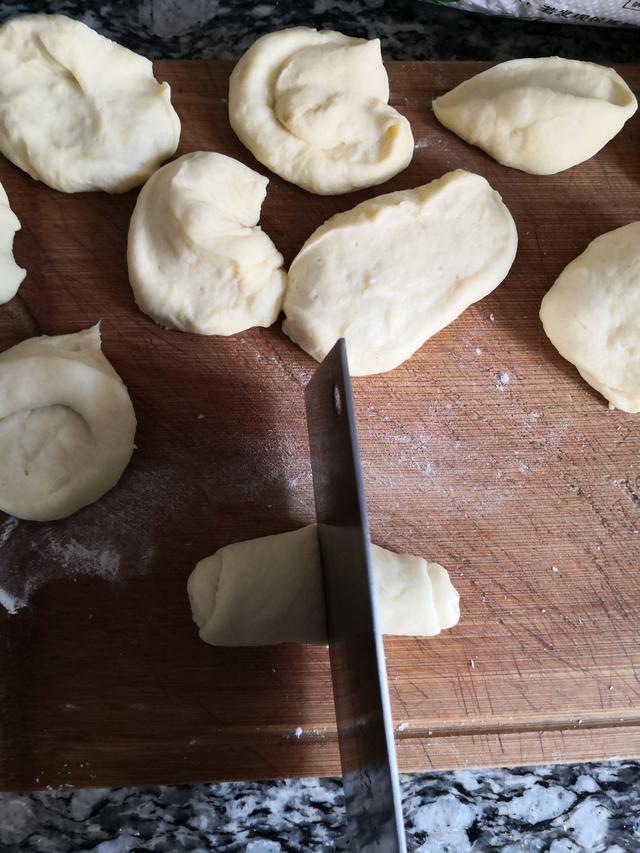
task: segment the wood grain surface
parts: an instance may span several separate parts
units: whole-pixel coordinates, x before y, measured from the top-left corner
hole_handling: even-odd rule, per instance
[[[400,765],[403,771],[640,755],[640,518],[640,420],[608,408],[546,340],[538,318],[540,300],[562,268],[596,236],[640,217],[640,119],[636,116],[599,156],[556,177],[534,177],[500,166],[438,125],[430,110],[431,99],[481,69],[475,64],[389,64],[393,102],[412,122],[417,147],[411,167],[380,188],[335,198],[315,197],[272,176],[261,224],[290,262],[307,236],[331,214],[385,191],[414,187],[459,166],[484,174],[503,197],[517,223],[521,247],[506,281],[392,373],[353,380],[373,538],[384,547],[418,553],[447,566],[462,596],[460,626],[433,640],[394,638],[385,641]],[[17,259],[29,272],[17,298],[0,309],[0,349],[38,333],[69,334],[102,319],[103,349],[129,387],[138,418],[137,451],[119,485],[100,502],[63,521],[47,524],[0,520],[0,585],[14,593],[33,591],[28,605],[14,615],[0,614],[0,786],[8,789],[338,774],[339,766],[327,651],[299,645],[252,649],[218,649],[202,644],[191,621],[185,585],[195,561],[229,542],[295,528],[314,519],[303,397],[314,363],[273,326],[223,340],[163,331],[136,309],[127,280],[125,240],[136,193],[64,195],[37,184],[2,158],[0,178],[24,227],[14,242]],[[212,62],[157,62],[157,76],[169,81],[184,126],[179,154],[202,148],[224,152],[265,173],[230,131],[226,110],[228,64]],[[638,92],[640,68],[626,67],[621,72]]]

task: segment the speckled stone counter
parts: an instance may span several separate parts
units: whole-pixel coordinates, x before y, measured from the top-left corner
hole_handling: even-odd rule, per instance
[[[306,779],[259,783],[237,783],[108,790],[100,789],[17,795],[0,795],[0,850],[10,853],[17,851],[119,853],[130,851],[248,853],[304,853],[346,850],[341,784],[334,780]],[[573,766],[410,775],[401,777],[409,853],[481,853],[498,850],[504,853],[620,853],[640,850],[640,795],[637,763],[624,762]]]
[[[640,60],[640,30],[601,29],[506,20],[467,14],[427,3],[377,0],[239,3],[210,0],[147,0],[140,2],[88,0],[0,3],[0,21],[14,14],[35,11],[62,12],[81,19],[104,34],[150,57],[199,57],[236,58],[260,33],[297,24],[339,29],[353,35],[381,37],[386,59],[497,59],[553,54],[608,63]],[[339,780],[308,780],[79,791],[64,790],[0,795],[0,851],[126,853],[130,851],[268,853],[346,850],[342,793]],[[410,850],[422,853],[458,853],[496,851],[507,853],[614,853],[640,850],[640,763],[626,761],[590,765],[410,775],[402,778],[404,809]]]
[[[23,0],[15,3],[0,3],[0,20],[14,14],[32,11],[60,12],[76,17],[117,41],[152,58],[206,58],[235,59],[260,35],[275,29],[298,25],[337,29],[353,36],[381,37],[384,58],[403,60],[446,59],[493,60],[554,54],[600,62],[627,62],[640,60],[640,29],[622,28],[602,28],[510,20],[462,12],[420,0],[328,0],[245,3],[231,0],[112,0],[106,3],[99,0]]]

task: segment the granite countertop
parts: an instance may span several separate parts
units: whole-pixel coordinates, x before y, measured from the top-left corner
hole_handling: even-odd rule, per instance
[[[110,2],[69,0],[0,3],[0,21],[19,13],[38,11],[67,13],[148,57],[196,57],[237,58],[259,34],[297,24],[339,29],[353,35],[381,37],[386,59],[471,59],[490,60],[553,54],[608,63],[639,60],[640,30],[591,28],[497,19],[410,0],[316,0],[305,5],[287,0],[249,4],[218,0],[114,0]],[[132,851],[251,853],[346,850],[341,783],[337,780],[304,779],[272,782],[150,787],[143,789],[62,790],[0,795],[0,851],[125,853]],[[425,853],[462,853],[500,850],[504,853],[617,853],[640,850],[640,762],[624,761],[585,765],[405,775],[401,780],[410,851]]]
[[[0,851],[38,851],[42,853],[126,853],[130,851],[248,853],[313,853],[346,850],[341,782],[334,780],[304,779],[257,783],[228,783],[192,786],[156,786],[143,789],[101,789],[0,795]],[[609,762],[600,764],[405,775],[401,777],[409,853],[463,853],[491,851],[506,853],[617,853],[640,850],[640,797],[637,762]]]
[[[304,3],[287,0],[275,2],[243,3],[236,0],[109,0],[22,0],[18,2],[0,3],[0,21],[11,15],[36,11],[64,13],[82,20],[105,35],[151,58],[204,58],[237,59],[256,37],[276,29],[298,25],[337,29],[352,36],[381,37],[384,58],[402,60],[451,59],[464,60],[501,60],[526,56],[554,55],[605,63],[637,61],[640,56],[640,28],[601,28],[504,19],[464,12],[420,0],[314,0]]]

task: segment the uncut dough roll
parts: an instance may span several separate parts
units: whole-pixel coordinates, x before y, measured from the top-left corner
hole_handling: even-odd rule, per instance
[[[180,121],[171,104],[169,85],[155,81],[151,62],[95,32],[82,23],[63,16],[40,14],[14,18],[0,27],[0,149],[5,156],[35,179],[64,192],[99,190],[122,192],[139,185],[176,151],[180,135]]]
[[[224,547],[198,563],[188,579],[188,592],[193,617],[202,640],[213,645],[228,646],[268,645],[286,642],[327,643],[323,587],[316,525],[310,525],[294,531],[237,543]],[[406,554],[396,554],[372,544],[373,563],[382,634],[432,636],[456,624],[459,619],[459,596],[443,566]]]
[[[268,179],[228,156],[210,152],[195,152],[183,156],[161,168],[147,182],[140,193],[130,223],[128,246],[129,277],[138,306],[159,324],[167,328],[207,335],[231,335],[254,326],[270,326],[278,318],[286,284],[283,259],[271,240],[258,226],[261,207],[266,196]]]
[[[625,82],[613,69],[592,63],[555,57],[518,59],[504,62],[478,74],[432,102],[434,113],[441,123],[466,141],[481,148],[500,163],[532,174],[547,175],[559,172],[591,158],[618,133],[637,108],[636,98]]]
[[[132,456],[136,419],[126,387],[102,352],[98,325],[77,333],[53,337],[43,336],[29,339],[0,354],[0,510],[19,518],[46,521],[62,518],[97,500],[117,483]]]
[[[366,375],[389,371],[405,361],[431,337],[458,317],[471,304],[495,289],[509,272],[517,250],[517,231],[509,210],[483,177],[458,169],[426,185],[373,198],[327,220],[307,240],[290,267],[283,309],[286,316],[282,330],[317,361],[321,361],[341,336],[346,338],[351,375]]]
[[[596,238],[565,268],[542,300],[540,315],[546,334],[562,356],[576,366],[581,376],[610,402],[610,407],[633,413],[640,412],[640,222],[633,222]]]
[[[243,55],[231,74],[229,90],[229,116],[231,125],[242,142],[260,162],[285,179],[311,192],[319,194],[338,194],[382,183],[406,167],[413,156],[413,138],[408,120],[390,106],[388,78],[382,62],[379,40],[351,38],[337,32],[298,27],[268,34],[258,39]]]
[[[2,185],[0,183],[0,305],[5,303],[14,297],[26,274],[25,270],[16,264],[13,254],[13,242],[15,233],[21,228],[20,222],[15,214],[11,209],[7,195]]]

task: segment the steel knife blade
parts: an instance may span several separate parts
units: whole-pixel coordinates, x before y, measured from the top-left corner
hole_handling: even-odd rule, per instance
[[[334,697],[347,817],[347,831],[353,850],[362,853],[405,853],[406,849],[385,661],[372,571],[368,517],[363,485],[357,430],[345,341],[341,338],[316,370],[305,391],[311,462],[322,567]]]

